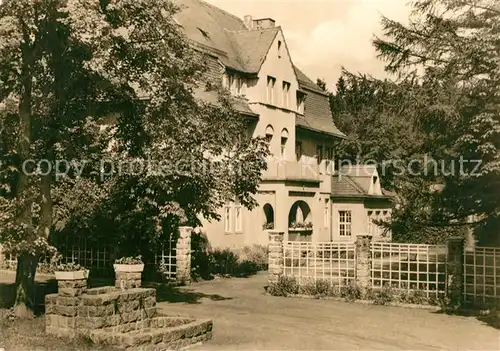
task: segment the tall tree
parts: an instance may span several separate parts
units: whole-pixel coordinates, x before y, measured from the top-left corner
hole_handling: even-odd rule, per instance
[[[256,190],[267,149],[263,140],[246,138],[244,121],[231,108],[231,99],[223,94],[217,104],[205,104],[194,97],[192,89],[203,85],[203,56],[193,51],[172,18],[177,8],[167,0],[6,0],[0,6],[0,157],[2,162],[0,203],[1,219],[0,242],[11,252],[18,255],[16,313],[27,316],[32,303],[29,298],[39,256],[51,247],[50,238],[54,231],[73,229],[85,231],[96,225],[95,219],[103,203],[116,207],[104,210],[113,216],[110,221],[121,225],[125,237],[147,228],[146,234],[161,236],[164,231],[179,223],[194,223],[197,215],[216,216],[215,209],[226,199],[236,195],[248,208],[255,205],[252,195]],[[196,169],[185,165],[195,163]]]
[[[374,44],[381,57],[386,60],[388,70],[403,75],[410,71],[423,70],[422,84],[427,89],[425,109],[420,112],[419,123],[427,135],[426,148],[433,158],[447,162],[446,174],[441,174],[439,180],[444,187],[435,200],[433,221],[453,225],[466,225],[472,217],[478,226],[493,226],[500,218],[500,203],[497,198],[500,188],[500,97],[498,93],[500,84],[500,8],[495,0],[420,0],[415,3],[412,21],[406,26],[385,17],[382,21],[386,38],[376,38]],[[467,161],[460,163],[461,158]]]

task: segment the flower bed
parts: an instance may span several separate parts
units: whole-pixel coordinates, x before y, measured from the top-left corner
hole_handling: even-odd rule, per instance
[[[267,293],[274,296],[325,299],[341,301],[358,302],[366,304],[372,304],[393,306],[423,308],[435,310],[440,310],[443,305],[444,301],[438,298],[428,298],[424,292],[419,290],[410,290],[394,289],[387,287],[379,289],[371,289],[363,293],[352,280],[345,285],[333,285],[329,282],[325,280],[321,280],[312,281],[299,285],[293,277],[280,276],[277,282],[270,284],[267,288]]]

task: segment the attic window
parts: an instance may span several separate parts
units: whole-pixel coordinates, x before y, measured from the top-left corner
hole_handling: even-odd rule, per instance
[[[204,37],[206,39],[210,39],[210,37],[208,33],[209,32],[207,32],[202,29],[198,27],[197,28]]]
[[[377,177],[373,177],[373,184],[376,184],[378,179]]]
[[[278,41],[278,58],[281,58],[281,50],[282,42],[280,41]]]

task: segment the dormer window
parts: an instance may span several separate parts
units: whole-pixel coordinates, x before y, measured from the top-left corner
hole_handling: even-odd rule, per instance
[[[232,73],[227,73],[224,80],[224,84],[223,84],[226,89],[230,90],[231,94],[236,95],[236,96],[244,94],[244,79],[237,75]]]

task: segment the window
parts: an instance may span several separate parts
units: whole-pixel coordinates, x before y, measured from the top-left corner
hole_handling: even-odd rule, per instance
[[[290,101],[289,95],[290,87],[290,83],[284,81],[283,84],[283,107],[285,108],[289,108],[289,99]]]
[[[272,140],[273,136],[272,134],[266,134],[265,138],[267,143],[270,144]]]
[[[281,50],[282,42],[280,41],[278,41],[278,58],[281,58]]]
[[[335,160],[334,159],[334,148],[332,147],[328,147],[327,150],[327,159],[331,161]]]
[[[242,211],[242,206],[238,203],[239,204],[235,205],[235,232],[237,233],[241,233],[243,230],[243,223],[242,218],[243,220]]]
[[[239,233],[243,233],[243,209],[240,203],[237,201],[235,202],[227,202],[224,208],[224,225],[226,234]]]
[[[274,104],[275,102],[274,90],[275,88],[276,79],[272,77],[268,76],[267,81],[267,103],[270,104]]]
[[[231,213],[232,208],[230,205],[226,205],[224,208],[224,219],[225,233],[231,233],[232,231],[232,218]]]
[[[298,141],[296,141],[295,149],[296,159],[298,163],[301,159],[302,155],[302,142]]]
[[[283,159],[285,158],[286,146],[287,141],[289,136],[288,131],[285,129],[283,129],[281,133],[281,158]]]
[[[281,137],[281,157],[284,158],[285,156],[286,146],[287,138],[283,137]]]
[[[330,200],[326,199],[324,201],[324,228],[328,228],[329,226],[329,201]]]
[[[304,101],[305,103],[305,94],[301,92],[297,91],[296,96],[297,109],[298,113],[303,114],[304,114],[305,110]]]
[[[272,126],[270,125],[269,124],[266,128],[265,133],[265,137],[266,141],[270,144],[272,140],[274,134],[274,130]]]
[[[339,211],[339,235],[342,236],[351,236],[351,211]]]
[[[374,218],[373,217],[373,211],[369,211],[367,212],[368,222],[368,226],[367,231],[369,235],[375,236],[375,225],[373,222]]]
[[[227,89],[234,95],[239,95],[243,94],[243,87],[244,80],[236,75],[231,73],[227,73],[224,77],[223,82],[223,86]]]
[[[320,164],[324,158],[323,151],[323,146],[321,145],[317,145],[316,148],[316,155],[318,164]]]

